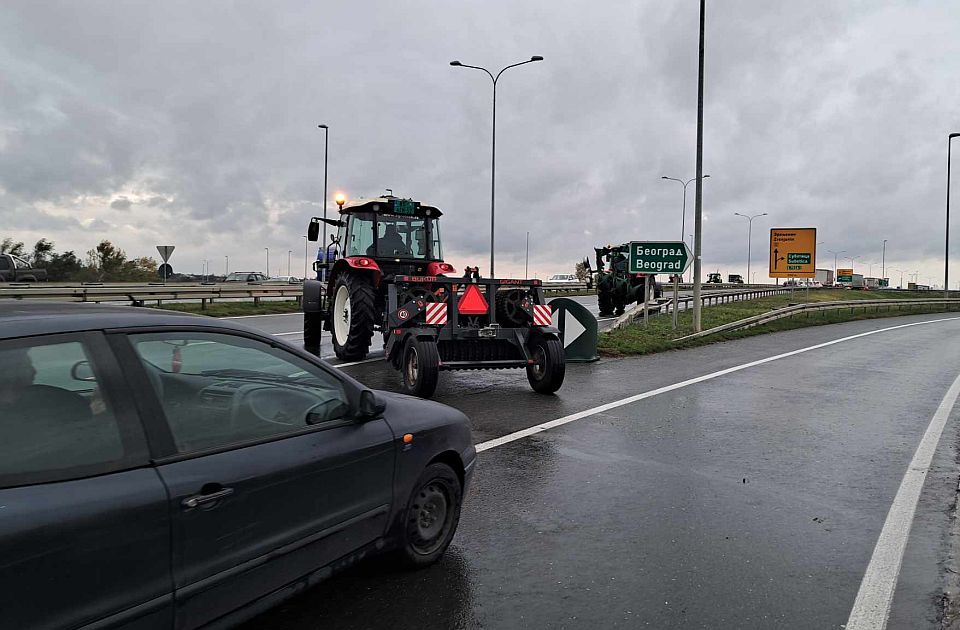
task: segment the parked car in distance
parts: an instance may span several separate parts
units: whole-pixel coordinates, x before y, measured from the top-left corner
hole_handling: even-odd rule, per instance
[[[272,283],[285,284],[302,284],[303,280],[294,276],[288,276],[276,276],[269,279],[268,282]]]
[[[371,390],[303,350],[233,322],[152,309],[16,301],[0,305],[0,559],[3,628],[123,628],[179,630],[235,625],[374,552],[389,552],[397,562],[412,567],[428,565],[442,556],[455,532],[476,457],[467,418],[457,410],[433,402]]]
[[[269,280],[271,279],[263,273],[255,272],[232,272],[224,278],[224,282],[261,282]]]
[[[548,283],[572,283],[579,282],[575,274],[555,274],[543,282]]]
[[[31,265],[19,257],[8,254],[0,254],[0,282],[34,282],[47,280],[47,271],[44,269],[32,268]]]

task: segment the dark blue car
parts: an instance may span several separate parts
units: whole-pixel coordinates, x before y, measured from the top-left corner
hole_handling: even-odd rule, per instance
[[[229,626],[283,600],[370,553],[385,551],[410,567],[437,561],[453,537],[475,458],[468,421],[460,412],[436,403],[368,389],[305,352],[241,326],[213,319],[142,308],[16,303],[0,304],[0,628],[188,628]]]

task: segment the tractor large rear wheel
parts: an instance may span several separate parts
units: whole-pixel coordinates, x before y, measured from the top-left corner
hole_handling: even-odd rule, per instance
[[[342,360],[361,360],[367,355],[378,316],[375,304],[376,293],[368,279],[363,275],[346,272],[338,275],[334,288],[332,299],[331,322],[332,340],[336,356]]]

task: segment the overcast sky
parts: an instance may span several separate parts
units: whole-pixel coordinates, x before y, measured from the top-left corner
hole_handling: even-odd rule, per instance
[[[0,11],[0,235],[31,242],[43,236],[80,253],[107,237],[133,256],[156,255],[155,244],[174,244],[173,268],[198,273],[204,258],[220,273],[228,255],[231,269],[262,270],[270,247],[271,273],[286,272],[287,251],[292,250],[292,273],[302,275],[305,225],[322,204],[323,134],[316,125],[330,124],[329,201],[338,190],[353,198],[381,194],[385,188],[442,207],[445,250],[454,265],[488,264],[491,81],[479,71],[449,67],[451,59],[494,68],[542,54],[546,61],[507,71],[498,86],[497,275],[523,274],[525,232],[530,231],[532,276],[568,272],[598,244],[681,238],[681,186],[660,177],[692,178],[695,166],[698,1],[594,1],[374,2],[76,1],[6,0]],[[770,213],[754,221],[754,271],[765,280],[768,228],[814,226],[819,229],[820,266],[833,267],[830,249],[861,256],[856,271],[880,275],[881,241],[887,239],[887,276],[900,283],[892,267],[920,272],[921,281],[942,282],[947,133],[960,130],[960,2],[919,0],[707,0],[704,166],[704,272],[746,273],[747,221],[732,214]],[[693,184],[688,188],[687,227],[692,227]],[[960,259],[951,267],[952,285],[960,280]],[[953,258],[960,258],[960,231],[955,231]]]

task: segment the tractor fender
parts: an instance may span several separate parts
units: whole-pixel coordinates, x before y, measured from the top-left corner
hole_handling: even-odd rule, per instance
[[[322,303],[321,298],[324,288],[324,283],[318,280],[312,279],[306,279],[303,284],[302,306],[304,312],[314,313],[321,312]]]
[[[371,273],[371,282],[375,289],[379,287],[382,272],[379,266],[374,259],[363,256],[352,256],[338,260],[334,265],[330,275],[331,280],[330,287],[331,292],[336,276],[340,273],[349,269]]]
[[[427,266],[427,276],[441,276],[445,274],[455,274],[456,270],[453,266],[445,262],[430,262]]]
[[[531,327],[527,342],[528,345],[538,338],[554,339],[562,341],[559,329],[552,326],[541,326],[539,327]]]

